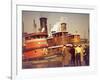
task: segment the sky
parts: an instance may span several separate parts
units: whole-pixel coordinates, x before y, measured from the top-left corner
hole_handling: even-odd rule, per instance
[[[40,19],[41,17],[45,17],[47,18],[47,22],[48,34],[51,34],[51,31],[55,31],[57,32],[60,30],[58,29],[60,26],[60,24],[64,22],[65,23],[67,23],[67,29],[66,31],[71,34],[76,34],[76,31],[78,35],[79,34],[81,38],[85,38],[88,39],[89,37],[88,33],[89,27],[89,14],[77,13],[67,13],[51,12],[41,12],[27,11],[23,11],[22,14],[22,21],[24,25],[23,28],[24,26],[24,30],[22,31],[29,33],[33,33],[38,32],[38,30],[40,27]],[[33,24],[34,19],[37,26],[37,28],[34,27],[34,22]]]

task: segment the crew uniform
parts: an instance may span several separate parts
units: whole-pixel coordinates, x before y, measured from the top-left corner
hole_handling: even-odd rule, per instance
[[[81,57],[82,51],[81,47],[77,46],[75,49],[75,53],[76,63],[77,67],[79,64],[81,67]]]

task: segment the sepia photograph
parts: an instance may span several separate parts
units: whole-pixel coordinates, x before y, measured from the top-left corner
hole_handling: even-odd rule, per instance
[[[89,50],[90,44],[89,45],[90,40],[89,31],[89,14],[87,13],[83,13],[57,12],[36,11],[31,11],[23,10],[22,13],[22,69],[26,69],[41,68],[47,68],[68,67],[74,67],[89,66],[90,64],[90,54]]]

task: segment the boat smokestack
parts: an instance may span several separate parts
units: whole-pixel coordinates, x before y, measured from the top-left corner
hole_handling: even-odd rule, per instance
[[[41,17],[40,20],[40,24],[41,32],[46,32],[47,34],[47,18],[43,17]]]

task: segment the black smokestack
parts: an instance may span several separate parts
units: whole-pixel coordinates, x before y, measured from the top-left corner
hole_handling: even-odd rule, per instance
[[[44,30],[41,32],[46,32],[47,34],[47,18],[43,17],[41,17],[40,20],[40,24],[41,30]]]

